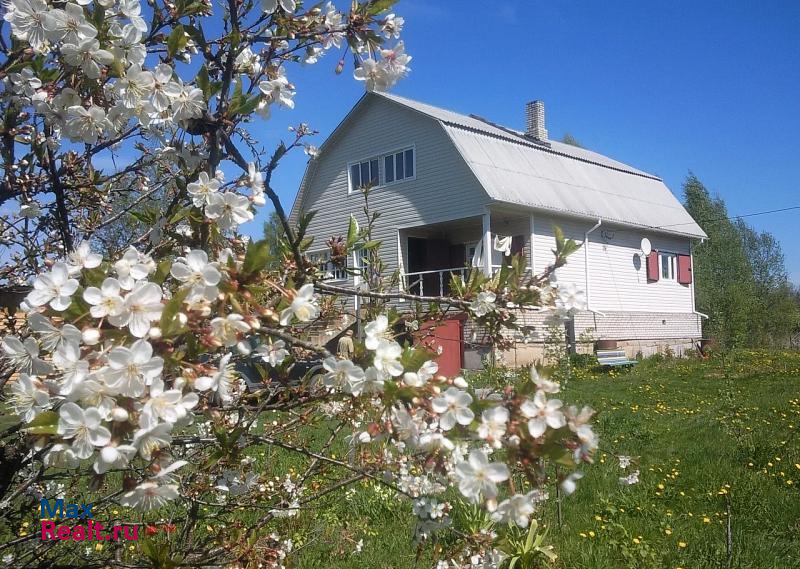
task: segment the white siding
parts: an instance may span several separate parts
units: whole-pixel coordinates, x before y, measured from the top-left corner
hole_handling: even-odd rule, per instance
[[[638,255],[642,237],[648,237],[654,249],[677,253],[690,254],[689,238],[645,232],[634,228],[609,225],[605,223],[589,235],[589,286],[590,308],[602,312],[627,311],[634,312],[693,313],[692,286],[665,280],[648,283],[645,260]],[[580,220],[535,214],[534,218],[535,236],[534,243],[536,270],[540,272],[553,261],[552,250],[555,246],[553,227],[557,224],[564,232],[566,237],[582,243],[586,233],[596,222],[589,220]],[[566,266],[558,270],[558,279],[574,282],[581,289],[585,289],[585,254],[582,248],[569,258]]]
[[[433,223],[479,215],[490,199],[456,150],[438,122],[421,114],[380,98],[368,98],[348,119],[334,139],[327,142],[321,155],[316,160],[304,190],[302,208],[304,212],[316,209],[317,213],[307,233],[315,237],[315,248],[322,246],[327,238],[346,234],[349,216],[353,212],[362,226],[365,222],[362,210],[364,203],[361,193],[348,193],[348,163],[414,145],[416,178],[373,189],[370,195],[370,210],[381,213],[373,238],[382,240],[381,255],[389,271],[397,266],[397,228]]]

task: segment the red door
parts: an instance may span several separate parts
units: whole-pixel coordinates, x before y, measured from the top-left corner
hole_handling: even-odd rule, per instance
[[[463,364],[462,321],[457,319],[450,319],[439,322],[431,321],[422,326],[420,333],[424,344],[435,352],[439,354],[436,360],[439,366],[438,373],[450,377],[460,375]]]

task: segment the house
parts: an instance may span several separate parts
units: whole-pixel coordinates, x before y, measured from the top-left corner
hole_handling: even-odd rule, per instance
[[[382,241],[380,253],[389,270],[399,269],[403,287],[409,292],[428,295],[445,293],[452,273],[465,273],[472,264],[489,273],[501,263],[503,254],[491,246],[494,236],[511,237],[511,253],[524,255],[531,270],[537,274],[553,261],[554,226],[584,246],[557,272],[560,281],[571,281],[587,292],[588,308],[574,316],[575,337],[614,340],[632,356],[667,349],[680,353],[701,337],[701,315],[695,309],[691,242],[707,237],[660,178],[594,152],[548,139],[542,102],[528,103],[525,110],[525,133],[498,125],[477,116],[460,114],[391,94],[369,93],[363,96],[320,148],[318,156],[310,161],[290,215],[294,221],[302,211],[318,211],[307,232],[316,238],[312,250],[321,262],[326,262],[325,240],[344,233],[351,214],[362,220],[363,197],[358,187],[370,181],[375,186],[370,195],[370,209],[381,212],[373,237]],[[521,345],[508,356],[511,363],[523,363],[541,355],[541,346]],[[469,324],[459,332],[463,352],[461,366],[475,365],[475,350],[470,350]],[[351,274],[333,269],[330,278],[353,284]],[[543,315],[530,314],[531,324],[542,325]],[[643,237],[649,240],[653,252],[642,253]]]

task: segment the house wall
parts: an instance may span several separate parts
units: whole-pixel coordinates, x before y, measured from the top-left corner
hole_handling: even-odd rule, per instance
[[[640,245],[642,237],[648,237],[654,249],[675,253],[690,254],[690,242],[688,238],[665,235],[632,228],[604,224],[589,235],[589,300],[591,309],[602,312],[629,312],[690,313],[694,312],[693,297],[693,286],[662,279],[656,282],[647,282],[645,259],[640,256]],[[558,225],[567,237],[583,244],[585,234],[596,222],[536,213],[534,217],[534,254],[536,271],[540,272],[553,261],[552,251],[555,247],[553,228]],[[558,280],[573,282],[581,289],[585,289],[585,254],[582,248],[569,258],[566,265],[557,271]]]
[[[312,250],[321,249],[328,237],[346,234],[350,213],[355,214],[362,227],[366,221],[362,211],[364,200],[360,192],[348,193],[348,163],[363,160],[411,145],[415,146],[416,178],[373,189],[370,194],[370,210],[381,213],[373,238],[382,241],[380,254],[390,270],[397,266],[398,228],[463,218],[482,214],[489,198],[457,151],[439,123],[414,111],[376,97],[366,99],[335,137],[327,142],[306,183],[302,207],[303,212],[316,210],[317,214],[308,228],[308,234],[316,237]]]

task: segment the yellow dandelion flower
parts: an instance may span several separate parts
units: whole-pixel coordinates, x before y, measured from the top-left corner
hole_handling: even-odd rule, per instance
[[[679,548],[686,548],[688,544],[685,542],[681,541],[677,544]]]
[[[664,530],[666,535],[668,535],[668,536],[672,534],[672,530],[669,528],[668,528]]]
[[[708,524],[708,523],[712,522],[711,521],[709,517],[704,517],[703,520],[703,522]]]
[[[594,538],[596,535],[594,531],[589,531],[588,534],[591,538]]]
[[[640,544],[640,540],[637,538],[633,538],[633,543],[638,544]]]

